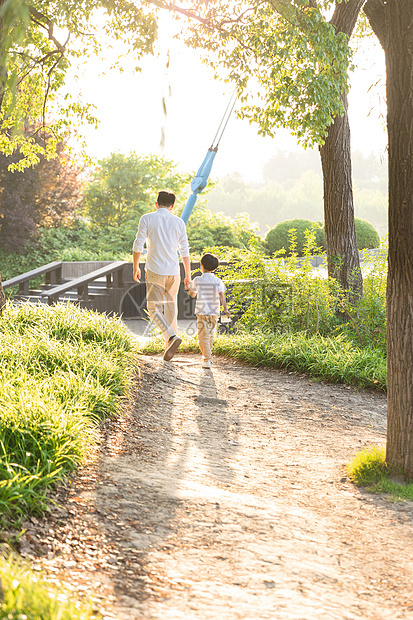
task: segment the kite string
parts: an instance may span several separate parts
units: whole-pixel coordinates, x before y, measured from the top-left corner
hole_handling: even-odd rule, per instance
[[[230,117],[235,105],[236,101],[236,87],[231,96],[228,104],[223,116],[216,133],[211,145],[210,150],[217,150],[222,137],[228,123]],[[218,135],[219,135],[219,139],[217,140]]]

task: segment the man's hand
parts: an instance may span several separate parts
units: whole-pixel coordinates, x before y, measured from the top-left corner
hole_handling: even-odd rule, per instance
[[[189,288],[189,284],[191,283],[191,271],[190,258],[191,257],[187,256],[186,257],[182,257],[182,261],[184,266],[185,272],[184,285],[186,290],[190,289]]]
[[[139,282],[141,277],[141,271],[139,265],[140,258],[141,256],[141,252],[139,252],[133,251],[133,279],[137,282]]]
[[[228,319],[231,319],[231,316],[229,311],[227,310],[229,309],[224,309],[224,312]]]

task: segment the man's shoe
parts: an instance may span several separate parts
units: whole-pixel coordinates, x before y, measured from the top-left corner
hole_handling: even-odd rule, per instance
[[[167,345],[167,347],[164,353],[163,359],[166,361],[170,361],[172,359],[176,352],[182,341],[182,339],[177,336],[173,336],[169,341]]]
[[[204,361],[202,365],[202,368],[209,369],[211,369],[212,361],[210,360],[206,360],[208,361]]]

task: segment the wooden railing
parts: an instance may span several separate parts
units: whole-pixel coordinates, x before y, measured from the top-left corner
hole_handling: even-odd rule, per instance
[[[45,274],[45,286],[52,286],[61,282],[62,262],[60,261],[55,261],[10,279],[3,282],[3,290],[17,285],[19,286],[18,295],[30,295],[29,285],[30,281],[35,279]]]
[[[29,301],[36,303],[42,302],[52,305],[60,300],[77,303],[81,307],[88,308],[102,313],[115,314],[130,318],[147,317],[146,297],[145,264],[140,265],[142,277],[139,283],[134,281],[132,275],[132,263],[121,261],[90,261],[69,263],[56,261],[43,266],[3,282],[4,289],[18,285],[19,289],[14,298],[16,302]],[[181,282],[178,295],[178,319],[194,318],[194,301],[186,292],[183,284],[184,274],[183,265],[181,264]],[[45,275],[45,283],[41,286],[41,290],[31,290],[29,286],[31,280],[38,279],[41,275]],[[322,261],[323,257],[313,257],[311,261],[316,268]],[[361,258],[365,259],[378,254],[379,250],[369,252]],[[191,263],[191,269],[195,270],[199,267],[199,263]]]
[[[123,269],[127,263],[124,261],[116,261],[87,274],[64,283],[42,292],[42,297],[46,298],[49,305],[57,303],[62,295],[68,291],[77,290],[77,299],[84,302],[89,301],[89,285],[97,280],[106,276],[106,289],[123,289]]]

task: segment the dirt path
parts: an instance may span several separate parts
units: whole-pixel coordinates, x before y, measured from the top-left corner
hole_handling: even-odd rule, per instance
[[[105,617],[126,620],[218,619],[329,620],[413,618],[413,505],[406,503],[392,503],[360,491],[347,480],[343,466],[358,448],[384,442],[386,407],[384,395],[314,382],[290,373],[253,369],[219,358],[212,372],[201,368],[200,357],[180,355],[171,363],[165,363],[158,356],[142,358],[136,393],[126,405],[123,419],[104,424],[102,441],[97,459],[77,474],[59,496],[60,507],[51,511],[47,522],[30,522],[20,550],[52,578],[92,596]]]

